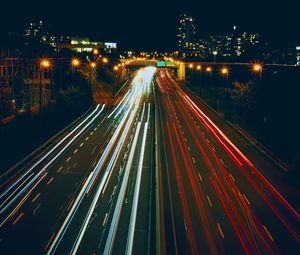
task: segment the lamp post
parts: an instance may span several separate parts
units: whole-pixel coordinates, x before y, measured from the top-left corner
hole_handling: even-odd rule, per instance
[[[76,70],[79,68],[80,64],[80,60],[77,58],[72,58],[71,61],[72,78],[71,89],[71,95],[73,98],[73,83],[75,69]]]
[[[229,70],[227,67],[223,67],[221,70],[221,75],[225,77],[226,77],[226,81],[228,82]]]
[[[218,53],[216,50],[214,52],[213,50],[214,62],[215,64],[216,62],[216,57]]]
[[[39,62],[39,109],[41,113],[43,102],[44,101],[43,99],[45,91],[45,76],[44,78],[45,71],[49,70],[51,68],[51,64],[50,60],[46,58],[41,58]]]
[[[96,47],[94,50],[93,48],[93,53],[94,55],[98,55],[99,53],[99,51]]]
[[[90,64],[89,64],[91,68],[90,75],[90,83],[92,86],[92,77],[93,79],[92,75],[94,71],[95,73],[95,69],[97,66],[96,62],[90,62]]]
[[[200,64],[196,66],[196,70],[200,73],[200,87],[199,85],[200,96],[200,98],[202,94],[201,91],[202,87],[201,89],[202,79],[202,67]]]
[[[113,68],[113,69],[116,74],[115,82],[113,88],[113,98],[115,95],[115,88],[117,85],[118,72],[120,68],[119,66],[120,64],[119,65],[115,65]]]
[[[254,65],[253,63],[252,70],[253,72],[257,74],[259,74],[260,79],[261,79],[263,68],[262,64],[256,63]]]
[[[211,85],[212,81],[212,69],[209,65],[207,68],[206,66],[206,72],[209,73],[210,77],[209,88],[209,101],[211,104],[211,87],[212,83]]]

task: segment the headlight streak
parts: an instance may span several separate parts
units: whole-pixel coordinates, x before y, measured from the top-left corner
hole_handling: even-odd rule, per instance
[[[65,150],[73,143],[75,139],[81,135],[90,125],[102,112],[104,109],[105,105],[103,105],[101,109],[89,122],[86,126],[82,129],[55,155],[31,180],[28,184],[19,191],[6,205],[1,209],[0,214],[4,212],[10,205],[15,202],[18,197],[25,193],[27,190],[46,170]],[[1,205],[1,207],[8,201],[15,192],[15,190]]]
[[[0,199],[4,196],[13,188],[29,173],[39,164],[47,157],[61,144],[70,136],[82,125],[97,111],[100,105],[97,105],[96,109],[88,116],[74,129],[60,141],[48,152],[38,161],[31,167],[18,179],[6,190],[0,195]],[[1,205],[0,207],[2,207],[2,203]],[[2,212],[1,210],[0,214]]]
[[[134,234],[136,221],[138,202],[140,189],[142,173],[142,169],[143,165],[145,148],[146,142],[147,132],[148,126],[148,122],[146,122],[144,126],[144,131],[142,141],[141,151],[139,161],[137,173],[135,188],[134,193],[133,202],[129,226],[129,233],[127,239],[126,249],[126,253],[124,254],[132,254],[132,250],[134,238]],[[149,119],[149,114],[148,117]]]
[[[155,69],[154,67],[150,73],[145,71],[150,68],[145,68],[137,72],[137,75],[133,81],[131,91],[126,94],[127,98],[121,101],[115,109],[110,113],[109,118],[119,109],[118,113],[113,117],[115,118],[122,112],[125,107],[126,111],[119,124],[102,155],[94,169],[90,174],[81,191],[68,214],[64,222],[51,245],[46,254],[54,254],[60,243],[78,208],[86,195],[88,195],[91,190],[94,186],[99,175],[116,141],[119,139],[110,160],[99,184],[88,211],[73,245],[70,254],[76,254],[87,228],[101,194],[103,194],[109,181],[125,140],[129,133],[130,128],[132,125],[139,108],[142,97],[150,87],[146,84],[151,82]],[[134,148],[136,145],[136,141],[141,124],[139,121],[136,130],[136,134],[133,142]],[[135,150],[132,150],[131,155],[128,159],[127,166],[132,163],[130,160],[132,161],[133,154]],[[127,123],[120,137],[120,133],[125,123]],[[142,84],[140,82],[143,75],[145,78]],[[145,104],[144,105],[142,115],[144,114]],[[148,110],[148,120],[149,118],[150,110]],[[130,171],[128,169],[128,176]],[[125,173],[123,181],[125,180]]]
[[[141,125],[141,122],[139,122],[136,129],[134,138],[133,142],[128,159],[126,166],[124,175],[122,183],[117,201],[111,224],[108,235],[104,251],[104,253],[102,254],[106,255],[111,254],[112,249],[113,247],[113,243],[115,239],[116,231],[119,221],[121,211],[127,185],[131,166],[136,146],[139,133]]]

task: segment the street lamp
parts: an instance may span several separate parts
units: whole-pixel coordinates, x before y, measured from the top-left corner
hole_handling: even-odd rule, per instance
[[[201,65],[197,65],[196,68],[199,72],[202,68]]]
[[[206,67],[206,72],[211,73],[212,72],[212,68],[210,67]]]
[[[114,71],[118,71],[119,67],[116,65],[115,67],[114,65],[114,69],[113,67]]]
[[[75,68],[79,67],[80,63],[80,60],[77,58],[73,58],[71,61],[71,65],[74,69]]]
[[[224,67],[221,69],[221,74],[224,75],[228,75],[229,72],[228,68]]]
[[[46,70],[44,69],[49,69],[51,66],[50,60],[46,58],[44,58],[40,60],[40,65],[41,69]]]
[[[226,81],[228,81],[229,69],[227,67],[223,67],[222,69],[221,67],[221,75],[225,76],[226,77]]]
[[[96,62],[90,62],[90,67],[95,68],[96,68]]]
[[[104,57],[102,60],[103,63],[106,64],[108,63],[108,59]]]
[[[51,63],[49,59],[47,58],[41,58],[39,62],[40,69],[38,70],[40,71],[39,76],[39,83],[40,87],[39,96],[39,103],[40,113],[42,109],[43,100],[43,95],[45,92],[45,81],[44,72],[51,69]],[[45,98],[47,96],[45,95],[44,95]],[[44,92],[43,94],[43,90],[44,88]]]
[[[261,73],[262,71],[262,65],[260,64],[253,64],[252,69],[253,71],[257,73]]]
[[[94,56],[95,55],[98,55],[99,54],[99,50],[95,48],[93,51]]]
[[[214,64],[216,61],[216,57],[218,53],[217,51],[213,51],[214,60]]]
[[[191,69],[193,69],[194,65],[191,63],[187,66]]]

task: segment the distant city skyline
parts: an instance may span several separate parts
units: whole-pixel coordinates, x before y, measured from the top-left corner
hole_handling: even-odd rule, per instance
[[[257,32],[264,36],[280,43],[296,40],[300,40],[300,36],[297,32],[297,12],[291,1],[287,0],[284,6],[276,6],[271,1],[244,3],[237,1],[202,2],[196,1],[153,1],[145,6],[136,1],[117,3],[91,1],[89,5],[80,5],[54,0],[46,5],[41,5],[38,1],[31,0],[17,4],[15,9],[16,4],[12,2],[5,3],[3,9],[7,10],[0,17],[1,24],[5,24],[1,30],[2,34],[11,31],[20,32],[29,21],[45,20],[51,23],[57,33],[78,36],[85,36],[106,41],[118,41],[121,48],[137,50],[155,50],[176,49],[177,37],[177,21],[180,13],[186,13],[194,16],[198,36],[210,35],[231,32],[234,25],[242,31]]]

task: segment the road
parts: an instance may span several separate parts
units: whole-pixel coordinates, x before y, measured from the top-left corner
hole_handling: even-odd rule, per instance
[[[165,239],[165,245],[161,252],[168,254],[293,254],[300,254],[299,238],[300,220],[298,213],[264,175],[269,169],[260,169],[256,167],[266,160],[256,152],[255,164],[246,156],[250,149],[243,152],[235,145],[237,138],[233,136],[229,138],[219,127],[225,128],[220,119],[215,116],[211,118],[212,112],[206,107],[194,96],[184,90],[168,71],[161,69],[156,76],[156,99],[158,118],[159,154],[161,159],[159,165],[161,210],[160,215],[163,226],[160,230],[161,239]],[[231,129],[227,123],[226,130]]]
[[[118,100],[114,107],[99,105],[77,123],[69,132],[65,132],[60,138],[38,157],[21,169],[14,171],[10,177],[5,176],[4,183],[1,187],[0,204],[0,250],[10,254],[74,254],[113,253],[118,254],[118,249],[138,252],[143,254],[150,253],[152,238],[150,234],[151,220],[151,204],[152,152],[153,113],[152,79],[156,68],[150,67],[139,70],[132,81],[126,94]]]
[[[53,139],[46,147],[0,177],[0,254],[300,254],[300,241],[299,192],[284,186],[273,163],[256,150],[254,145],[244,139],[227,123],[194,95],[183,87],[168,70],[145,67],[136,72],[124,94],[118,98],[113,106],[100,104],[85,114]]]

